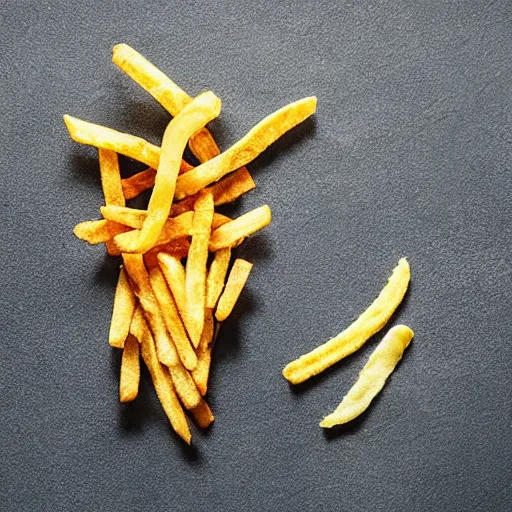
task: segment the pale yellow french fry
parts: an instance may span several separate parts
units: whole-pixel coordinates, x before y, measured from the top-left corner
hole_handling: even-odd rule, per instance
[[[158,267],[154,267],[149,270],[149,276],[151,285],[156,298],[158,302],[166,325],[183,364],[187,370],[193,370],[197,365],[197,357],[191,345],[183,325],[173,298],[162,273]]]
[[[171,377],[166,367],[161,364],[158,358],[153,338],[147,325],[141,308],[138,307],[133,317],[131,329],[131,333],[138,339],[141,346],[141,353],[145,363],[151,375],[156,393],[171,424],[176,433],[189,445],[191,441],[191,433],[186,416],[175,392]]]
[[[212,424],[214,420],[214,416],[209,406],[206,401],[202,399],[199,405],[191,411],[194,419],[200,428],[206,429]]]
[[[213,313],[210,309],[206,309],[205,312],[204,326],[199,345],[197,349],[197,354],[198,362],[196,367],[192,372],[192,376],[196,385],[202,396],[206,395],[208,382],[214,333]]]
[[[321,372],[361,348],[367,340],[383,328],[401,302],[407,290],[410,279],[410,268],[406,259],[402,258],[397,265],[387,283],[377,298],[350,326],[335,337],[313,350],[288,364],[283,371],[283,376],[293,384],[298,384]]]
[[[138,299],[150,328],[154,337],[159,361],[168,366],[173,367],[181,364],[175,347],[170,337],[157,301],[152,290],[148,274],[143,261],[142,255],[134,254],[122,254],[126,271],[130,279],[133,286],[133,290]]]
[[[132,318],[136,304],[136,299],[126,275],[124,268],[121,268],[119,275],[114,298],[113,309],[109,333],[109,343],[112,347],[123,348],[126,339],[128,335]]]
[[[133,401],[137,396],[139,387],[140,373],[139,348],[139,344],[136,338],[129,334],[124,345],[122,356],[120,375],[120,402],[126,402]]]
[[[213,198],[211,192],[206,192],[197,199],[194,208],[192,239],[186,265],[185,281],[186,303],[186,323],[193,346],[197,349],[203,329],[205,301],[206,279],[206,268],[208,256],[208,247],[214,210]]]
[[[217,321],[222,322],[230,315],[246,283],[253,265],[250,263],[242,259],[236,259],[231,270],[223,292],[218,302],[215,314]]]
[[[118,247],[122,252],[135,253],[145,253],[154,246],[170,213],[172,203],[182,155],[188,140],[192,134],[220,114],[221,102],[212,92],[208,91],[200,95],[187,105],[176,117],[172,119],[165,131],[163,138],[161,156],[155,180],[155,185],[148,206],[148,213],[141,230],[117,236],[115,240]]]
[[[93,245],[108,242],[113,239],[116,235],[130,231],[130,228],[122,224],[104,219],[99,220],[82,222],[76,225],[73,231],[76,237]]]
[[[271,223],[271,211],[268,205],[264,205],[249,212],[217,228],[211,235],[209,246],[209,250],[213,252],[217,251],[221,249],[233,247],[237,245],[245,238],[255,233],[266,226]]]
[[[210,266],[207,279],[206,288],[206,308],[214,309],[223,290],[231,256],[231,248],[225,248],[217,251]]]
[[[245,165],[254,159],[281,136],[313,114],[316,109],[316,97],[308,97],[290,104],[278,110],[264,119],[250,130],[246,135],[227,150],[210,160],[202,164],[178,178],[175,194],[176,199],[180,200],[187,196],[192,195],[236,169]]]
[[[327,416],[319,423],[322,428],[329,428],[349,422],[364,412],[369,406],[371,402],[384,386],[387,379],[391,374],[402,357],[403,353],[410,343],[414,335],[413,331],[405,325],[397,325],[389,330],[389,331],[371,355],[367,363],[360,373],[358,379],[349,391],[335,411]]]

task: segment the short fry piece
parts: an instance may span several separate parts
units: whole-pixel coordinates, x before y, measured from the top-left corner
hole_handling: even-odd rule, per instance
[[[229,265],[231,256],[231,248],[225,248],[217,251],[210,266],[206,286],[206,301],[205,308],[214,309],[220,296],[224,287],[225,280]]]
[[[158,302],[166,325],[182,362],[186,369],[193,370],[197,364],[197,357],[191,345],[186,333],[174,301],[161,270],[157,267],[149,269],[149,276],[151,285],[156,298]]]
[[[191,410],[197,407],[201,401],[201,396],[192,377],[185,367],[180,364],[169,369],[174,387],[183,405],[187,410]]]
[[[121,268],[119,275],[114,298],[113,310],[109,333],[109,343],[112,347],[123,348],[128,335],[132,318],[136,304],[136,300],[125,272],[124,268]]]
[[[120,375],[120,402],[127,402],[132,401],[137,397],[139,385],[140,375],[139,344],[136,338],[129,334],[124,346],[122,357]]]
[[[214,209],[213,198],[211,192],[206,192],[199,196],[194,207],[193,229],[191,245],[186,265],[185,283],[186,299],[186,315],[187,319],[186,323],[193,346],[197,349],[203,329],[205,301],[206,279],[206,268],[208,256],[208,248]]]
[[[387,283],[375,301],[350,326],[335,337],[313,350],[288,364],[283,371],[283,376],[293,384],[298,384],[317,374],[356,351],[372,336],[380,330],[385,325],[404,297],[410,280],[410,268],[406,259],[402,258],[397,265]]]
[[[268,116],[250,130],[245,136],[223,153],[204,163],[178,178],[175,195],[177,200],[196,193],[203,188],[221,178],[225,175],[249,163],[286,132],[313,114],[316,109],[316,97],[309,97],[297,101],[282,108]]]
[[[138,299],[148,323],[154,337],[159,361],[168,366],[175,366],[180,365],[179,358],[174,345],[169,335],[161,312],[156,299],[152,290],[148,274],[144,264],[142,255],[132,254],[124,254],[122,255],[126,271],[132,283],[134,292]]]
[[[73,230],[76,237],[93,245],[107,242],[113,239],[116,235],[130,231],[130,228],[122,224],[104,219],[91,221],[85,221],[77,224]]]
[[[189,445],[191,441],[191,433],[186,416],[176,395],[170,374],[167,370],[160,362],[157,355],[153,338],[144,318],[141,308],[137,308],[132,321],[131,332],[139,341],[141,345],[141,353],[145,363],[151,375],[156,393],[171,424],[176,433]]]
[[[236,259],[231,270],[223,292],[219,300],[215,314],[217,321],[222,322],[230,315],[237,301],[248,278],[253,265],[250,263],[242,259]]]
[[[212,346],[214,334],[214,328],[213,315],[211,309],[206,309],[203,330],[197,351],[198,363],[192,374],[194,381],[202,396],[206,395],[211,360]]]
[[[327,416],[319,423],[322,428],[329,428],[346,423],[357,417],[367,409],[373,399],[383,388],[387,379],[393,371],[402,357],[403,353],[410,343],[414,335],[413,331],[405,325],[397,325],[389,330],[386,335],[371,355],[367,363],[360,373],[358,379],[349,391],[335,411]]]
[[[116,239],[116,243],[122,252],[133,252],[142,253],[146,252],[154,246],[170,213],[182,154],[190,136],[214,118],[220,113],[221,102],[212,92],[208,91],[198,96],[191,102],[174,118],[170,122],[164,133],[162,144],[162,150],[154,187],[148,206],[148,213],[142,229],[138,232],[120,235]]]
[[[268,225],[271,221],[271,211],[268,205],[263,205],[225,224],[218,228],[213,232],[210,240],[209,249],[214,252],[224,248],[237,246],[240,241]]]
[[[211,410],[206,401],[202,399],[199,405],[191,411],[194,419],[200,428],[205,429],[209,427],[214,421],[214,416]]]

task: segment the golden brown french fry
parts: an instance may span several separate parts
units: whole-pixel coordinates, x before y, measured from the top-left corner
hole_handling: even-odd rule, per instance
[[[185,258],[188,254],[190,247],[190,243],[188,237],[182,237],[162,245],[157,246],[144,254],[144,261],[147,268],[152,268],[158,266],[158,254],[165,253],[178,258],[178,259]]]
[[[197,407],[201,401],[201,396],[192,377],[182,364],[169,369],[174,387],[183,405],[187,410],[191,410]]]
[[[243,239],[268,225],[271,221],[271,211],[268,205],[264,205],[249,212],[216,229],[212,234],[210,239],[209,250],[214,252],[229,247],[233,247],[239,244]]]
[[[200,403],[196,408],[191,411],[195,421],[200,428],[206,429],[212,424],[214,420],[214,416],[211,410],[206,401],[203,398]]]
[[[372,336],[382,329],[401,302],[406,292],[410,279],[410,268],[406,259],[402,258],[397,265],[387,283],[377,298],[350,326],[335,337],[310,352],[291,362],[283,369],[283,376],[293,384],[298,384],[317,374],[356,351]]]
[[[121,364],[120,377],[120,402],[126,402],[133,401],[137,396],[139,387],[140,373],[139,348],[139,344],[136,338],[129,334],[124,345]]]
[[[104,219],[99,220],[82,222],[76,225],[73,231],[76,237],[91,244],[98,244],[111,241],[117,234],[129,232],[130,228],[122,224]]]
[[[176,185],[175,196],[177,200],[196,193],[200,190],[238,168],[244,166],[255,158],[286,132],[313,114],[316,109],[316,97],[308,97],[290,104],[268,116],[255,126],[241,139],[227,150],[214,158],[196,167],[189,172],[179,177]]]
[[[180,364],[179,358],[174,345],[168,333],[166,325],[156,299],[152,290],[148,274],[144,264],[142,255],[122,253],[123,259],[126,271],[130,279],[134,292],[138,299],[148,323],[154,337],[159,360],[164,364],[171,367],[176,366]]]
[[[208,256],[208,248],[214,209],[213,198],[211,192],[206,192],[197,199],[194,208],[194,212],[192,238],[190,250],[187,258],[185,280],[187,326],[190,338],[194,347],[197,348],[203,330],[205,301],[206,273],[206,268]]]
[[[121,268],[119,275],[114,298],[113,309],[109,333],[109,343],[112,347],[123,348],[126,339],[128,335],[132,318],[136,304],[136,299],[126,275],[124,268]]]
[[[213,314],[211,309],[206,309],[205,312],[204,326],[199,345],[197,349],[197,354],[198,362],[196,367],[192,372],[192,376],[196,385],[202,396],[206,395],[210,367],[214,330]]]
[[[150,189],[154,186],[154,182],[157,171],[150,167],[142,171],[137,173],[127,178],[122,179],[122,188],[125,199],[132,199],[136,197],[146,190]]]
[[[206,301],[205,306],[210,309],[214,309],[223,289],[231,257],[231,248],[225,248],[217,251],[210,266],[207,279],[206,288]]]
[[[367,363],[361,371],[357,380],[334,412],[325,417],[319,424],[324,428],[329,428],[349,422],[364,412],[369,406],[374,397],[381,391],[389,377],[402,357],[403,353],[410,343],[414,335],[413,331],[405,325],[397,325],[390,329],[386,335],[371,355]]]
[[[231,270],[223,292],[218,302],[215,314],[217,321],[222,322],[229,316],[233,309],[249,276],[251,270],[253,266],[252,264],[242,259],[236,259]]]
[[[140,306],[136,311],[132,321],[131,332],[139,341],[141,345],[141,353],[145,363],[151,375],[156,393],[171,424],[176,433],[189,445],[191,441],[191,434],[187,419],[182,407],[175,392],[171,377],[168,371],[160,362],[157,355],[153,338],[144,318]]]
[[[142,253],[146,252],[154,246],[170,213],[182,154],[189,138],[195,132],[218,115],[221,107],[221,102],[212,92],[208,91],[200,95],[190,103],[174,118],[170,122],[163,136],[161,157],[152,194],[148,206],[148,213],[141,230],[117,236],[115,240],[118,247],[121,251],[131,253],[135,252]]]
[[[166,325],[182,362],[186,369],[193,370],[197,365],[197,357],[191,345],[183,325],[173,298],[162,273],[158,267],[154,267],[149,270],[149,276],[151,285],[156,298],[158,302]]]
[[[171,291],[181,317],[184,324],[188,331],[186,309],[185,273],[185,270],[179,258],[165,253],[160,253],[157,258],[160,267],[163,273],[167,283]]]

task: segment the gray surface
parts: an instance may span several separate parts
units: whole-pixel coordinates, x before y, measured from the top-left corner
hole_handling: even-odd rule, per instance
[[[506,511],[512,508],[511,380],[512,364],[511,276],[512,8],[510,1],[313,2],[215,1],[209,2],[99,2],[10,2],[0,6],[0,146],[2,150],[0,342],[0,497],[2,511],[77,510],[147,510]],[[109,62],[112,44],[123,41],[134,45],[192,94],[211,87],[223,100],[223,113],[212,129],[224,149],[263,116],[290,101],[313,93],[319,97],[317,119],[296,130],[250,166],[259,187],[233,209],[241,212],[268,202],[275,216],[271,227],[245,244],[239,252],[256,263],[246,295],[223,330],[215,353],[210,400],[217,416],[214,428],[205,435],[195,432],[194,450],[186,450],[171,432],[144,371],[140,399],[125,407],[117,402],[119,356],[106,343],[116,267],[99,248],[90,247],[72,237],[74,223],[97,216],[101,199],[95,151],[70,142],[60,116],[66,112],[158,141],[168,117],[156,103]],[[324,435],[317,422],[337,405],[380,338],[303,389],[293,392],[279,373],[287,362],[338,332],[370,303],[402,254],[410,258],[414,283],[395,320],[412,326],[417,336],[396,373],[364,418],[332,438]]]

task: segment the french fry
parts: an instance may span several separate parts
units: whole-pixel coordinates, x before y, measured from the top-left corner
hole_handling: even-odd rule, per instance
[[[223,292],[218,302],[215,314],[217,321],[222,322],[229,316],[233,309],[249,276],[251,270],[253,266],[252,264],[242,259],[236,259],[231,270]]]
[[[397,265],[387,283],[377,298],[350,326],[335,337],[313,350],[288,364],[283,371],[283,376],[293,384],[298,384],[321,372],[359,349],[368,339],[382,329],[401,302],[406,292],[410,279],[410,268],[406,259],[402,258]]]
[[[139,386],[140,375],[139,344],[136,338],[132,335],[128,335],[123,349],[120,374],[120,402],[127,402],[132,401],[137,397]]]
[[[216,117],[220,113],[221,102],[212,92],[208,91],[200,95],[185,107],[176,117],[172,119],[165,131],[162,144],[162,152],[153,190],[148,206],[148,213],[141,230],[117,236],[115,240],[118,247],[121,251],[131,253],[135,252],[142,253],[146,252],[154,246],[170,213],[182,153],[190,136],[207,123]]]
[[[192,410],[200,404],[201,400],[201,395],[190,373],[186,370],[184,366],[180,364],[169,369],[174,387],[184,407],[188,410]]]
[[[349,422],[364,412],[369,406],[371,402],[384,386],[387,379],[391,374],[402,357],[403,353],[410,343],[414,335],[413,331],[405,325],[397,325],[390,329],[371,355],[368,361],[360,373],[358,379],[333,413],[329,414],[319,423],[322,428],[329,428]]]
[[[178,258],[179,259],[186,257],[190,248],[189,237],[182,237],[155,247],[143,255],[145,264],[148,269],[158,266],[158,255],[162,253],[168,254]]]
[[[136,304],[136,300],[125,272],[124,268],[121,268],[119,275],[114,298],[113,309],[109,333],[109,343],[112,347],[123,348],[128,335],[132,318]]]
[[[179,258],[175,256],[163,253],[160,253],[157,258],[159,264],[174,299],[183,322],[188,333],[189,329],[187,325],[186,304],[185,277],[185,270]]]
[[[76,237],[93,245],[107,242],[113,239],[118,234],[129,232],[130,228],[122,224],[104,219],[99,220],[82,222],[76,225],[73,231]]]
[[[189,172],[179,177],[176,185],[175,196],[177,200],[196,193],[205,187],[238,168],[244,166],[255,158],[282,135],[314,113],[316,109],[316,97],[308,97],[290,104],[268,116],[250,130],[246,135],[227,150],[214,158],[196,167]]]
[[[204,326],[199,345],[197,349],[197,354],[198,362],[195,369],[192,372],[192,376],[196,385],[202,396],[206,395],[211,360],[211,356],[214,331],[213,312],[209,309],[205,310]]]
[[[154,267],[149,270],[149,278],[155,296],[158,302],[166,325],[182,362],[186,369],[193,370],[197,365],[197,357],[191,345],[183,325],[173,298],[162,273],[158,267]]]
[[[168,371],[160,362],[158,358],[153,338],[144,318],[140,306],[136,311],[133,318],[131,328],[131,332],[139,341],[141,345],[141,351],[142,357],[151,375],[155,390],[166,415],[176,433],[189,445],[191,441],[191,434],[187,419],[182,407],[175,392],[171,377]]]
[[[249,212],[217,228],[212,234],[210,240],[209,249],[214,252],[220,249],[233,247],[239,244],[243,239],[270,224],[271,220],[271,211],[268,205],[264,205]]]
[[[206,301],[205,306],[210,309],[214,309],[224,287],[224,284],[230,261],[231,255],[231,248],[225,248],[217,251],[210,266],[207,279],[206,288]]]
[[[214,416],[211,410],[206,401],[202,399],[199,405],[191,411],[195,421],[200,428],[205,429],[209,427],[214,421]]]
[[[166,325],[151,286],[148,274],[144,264],[142,255],[122,253],[123,259],[126,271],[132,284],[134,292],[138,299],[148,323],[154,337],[159,361],[167,366],[173,367],[180,364],[178,355],[175,347],[168,333]]]
[[[150,167],[142,171],[137,173],[127,178],[122,179],[122,188],[125,199],[132,199],[138,196],[143,192],[153,187],[156,174],[156,170]]]
[[[191,245],[187,260],[185,277],[186,307],[187,326],[190,338],[194,347],[197,348],[203,330],[205,301],[206,275],[206,268],[208,256],[208,248],[214,209],[213,198],[211,192],[206,192],[197,199],[194,208],[193,229]]]

